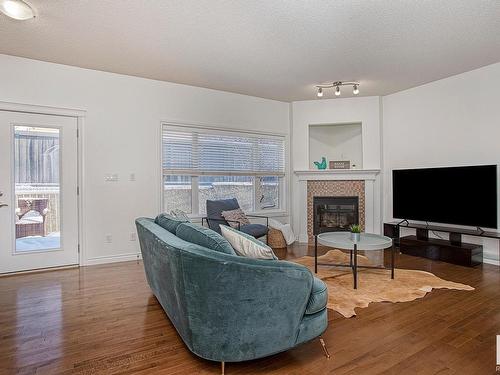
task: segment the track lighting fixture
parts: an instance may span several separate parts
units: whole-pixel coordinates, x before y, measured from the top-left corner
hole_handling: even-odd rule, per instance
[[[343,86],[352,86],[353,88],[353,95],[358,95],[360,91],[359,90],[359,82],[353,81],[346,82],[340,81],[334,81],[336,82],[320,84],[316,85],[317,90],[317,97],[323,97],[323,89],[328,88],[334,88],[335,90],[334,92],[336,96],[340,96],[341,95],[341,91],[340,87]]]

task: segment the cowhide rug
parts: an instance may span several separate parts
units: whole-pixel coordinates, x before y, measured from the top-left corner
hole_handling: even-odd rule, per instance
[[[348,318],[356,315],[355,308],[364,308],[373,302],[403,302],[412,301],[423,297],[434,289],[475,290],[470,286],[445,280],[438,277],[431,273],[419,270],[395,269],[395,280],[390,279],[390,270],[376,269],[358,269],[358,289],[353,289],[353,276],[350,268],[319,266],[316,276],[324,281],[327,285],[329,294],[327,307],[334,310]],[[331,250],[324,255],[318,257],[318,262],[329,263],[349,264],[349,254],[338,250]],[[314,270],[314,257],[306,256],[292,261]],[[369,261],[364,255],[358,255],[358,265],[370,265]]]

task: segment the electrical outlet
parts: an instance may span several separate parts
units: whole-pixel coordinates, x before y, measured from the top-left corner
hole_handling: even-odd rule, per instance
[[[106,234],[105,237],[105,243],[112,243],[112,235],[110,234]]]
[[[136,233],[135,232],[131,232],[133,233],[130,233],[130,241],[136,241],[137,239]]]

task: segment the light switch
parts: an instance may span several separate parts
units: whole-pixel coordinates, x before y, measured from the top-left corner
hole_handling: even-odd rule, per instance
[[[118,174],[105,174],[104,179],[107,182],[115,182],[119,180]]]

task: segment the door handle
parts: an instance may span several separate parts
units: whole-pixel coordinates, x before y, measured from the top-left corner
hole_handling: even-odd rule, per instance
[[[0,203],[0,208],[8,206],[9,205],[1,202]],[[3,193],[1,190],[0,192],[0,197],[4,196],[3,195]]]
[[[0,208],[8,206],[9,205],[1,202],[0,203]],[[1,190],[0,192],[0,197],[4,196],[3,195],[3,193]]]

